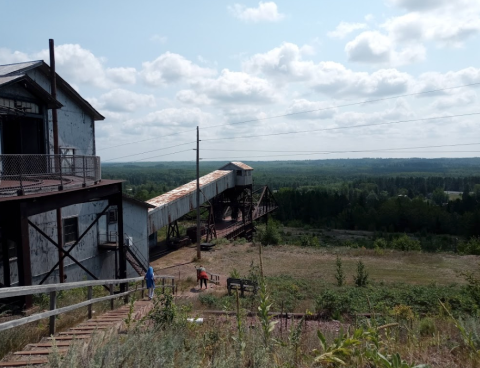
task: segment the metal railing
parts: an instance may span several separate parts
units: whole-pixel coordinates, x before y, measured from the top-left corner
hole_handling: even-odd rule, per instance
[[[0,331],[9,329],[46,318],[50,318],[50,334],[55,334],[55,316],[87,306],[88,308],[88,318],[92,319],[92,311],[91,306],[95,303],[111,300],[111,306],[112,311],[114,308],[113,300],[118,298],[125,297],[137,291],[142,291],[142,298],[144,289],[144,277],[136,277],[136,278],[105,280],[96,280],[57,284],[40,285],[16,287],[0,288],[0,299],[45,293],[49,293],[50,297],[50,310],[6,322],[0,324]],[[87,287],[87,300],[76,304],[60,308],[56,308],[57,294],[59,291],[79,288]],[[155,277],[156,280],[161,279],[163,284],[156,286],[161,288],[164,294],[166,288],[170,288],[173,295],[176,291],[175,284],[175,277],[160,275]],[[92,299],[92,287],[99,286],[108,286],[110,290],[110,295]],[[129,283],[142,281],[141,287],[114,294],[114,285],[127,284],[127,290]],[[171,280],[171,285],[166,284],[166,280]]]
[[[0,196],[9,196],[29,194],[37,192],[62,190],[68,188],[86,186],[94,184],[101,180],[100,156],[62,155],[8,155],[0,155]]]

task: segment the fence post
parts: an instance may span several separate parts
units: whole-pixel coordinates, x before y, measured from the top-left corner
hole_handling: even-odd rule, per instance
[[[50,294],[50,309],[51,311],[56,309],[56,291],[51,291]],[[49,327],[49,333],[50,335],[54,335],[55,333],[55,326],[56,316],[50,316]]]
[[[129,303],[129,294],[127,294],[124,299],[124,303],[127,304]],[[129,291],[129,283],[127,282],[125,282],[125,292]]]
[[[162,278],[162,294],[165,294],[165,278]]]
[[[114,285],[112,284],[110,284],[110,295],[114,295]],[[114,310],[114,299],[112,299],[111,298],[110,303],[111,310]]]
[[[143,279],[141,283],[142,287],[141,296],[143,300],[145,291],[144,289],[145,285],[145,281]]]
[[[59,190],[63,190],[63,182],[62,165],[62,157],[59,153],[59,155],[57,155],[58,160],[58,164],[60,176],[60,186],[58,188]]]
[[[87,293],[87,299],[90,300],[92,299],[92,286],[88,286]],[[91,319],[92,317],[92,304],[88,305],[88,319]]]
[[[172,278],[172,295],[176,294],[175,293],[175,284],[174,286],[175,282],[174,284],[174,278]]]
[[[86,187],[86,159],[84,155],[83,157],[83,166],[82,164],[83,170],[83,187]]]
[[[19,160],[20,161],[19,168],[19,174],[20,188],[18,192],[16,193],[19,195],[24,195],[23,184],[22,174],[23,168],[23,155],[20,155]]]

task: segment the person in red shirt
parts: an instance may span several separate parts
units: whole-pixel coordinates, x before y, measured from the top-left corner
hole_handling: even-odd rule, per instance
[[[207,289],[207,285],[208,275],[205,268],[201,265],[197,269],[197,281],[200,280],[200,289],[202,289],[202,283],[203,281],[205,285],[205,289]]]

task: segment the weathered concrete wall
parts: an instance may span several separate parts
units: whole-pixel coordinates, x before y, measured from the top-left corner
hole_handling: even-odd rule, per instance
[[[125,234],[133,239],[135,250],[140,253],[142,258],[140,260],[145,260],[148,264],[149,261],[148,232],[148,209],[123,200],[123,218]],[[134,270],[134,274],[130,277],[138,276]],[[149,267],[146,263],[144,266]]]
[[[80,155],[95,155],[94,122],[93,118],[85,114],[78,104],[73,101],[59,88],[57,90],[57,100],[63,104],[62,108],[57,110],[58,120],[59,146],[62,148],[71,148],[75,149],[75,154]],[[50,92],[50,81],[43,73],[36,69],[27,72],[28,75],[46,90]],[[48,118],[50,153],[53,154],[53,137],[52,116],[51,109],[48,113]]]
[[[83,265],[99,279],[115,278],[115,256],[113,251],[107,251],[97,248],[98,240],[97,225],[94,225],[82,239],[70,254]],[[31,253],[33,284],[38,284],[46,274],[58,261],[58,249],[32,227],[29,225],[29,233]],[[102,211],[108,203],[106,200],[69,206],[62,209],[62,218],[78,217],[78,236],[82,234],[95,219],[98,213]],[[29,218],[28,219],[55,241],[57,240],[56,211],[49,211]],[[64,261],[65,273],[69,282],[92,279],[68,257]],[[18,280],[16,261],[10,263],[12,268],[11,276],[12,284],[16,284]],[[58,269],[56,269],[45,283],[59,283]],[[64,245],[64,249],[69,249],[73,242]]]

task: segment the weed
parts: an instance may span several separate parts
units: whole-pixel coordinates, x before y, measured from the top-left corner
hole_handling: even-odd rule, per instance
[[[345,283],[346,276],[345,275],[343,269],[342,261],[340,257],[337,254],[336,261],[336,269],[335,278],[337,282],[337,286],[342,287]]]
[[[357,287],[365,287],[369,283],[368,276],[369,276],[364,264],[360,259],[357,264],[357,273],[353,278],[354,282]]]

